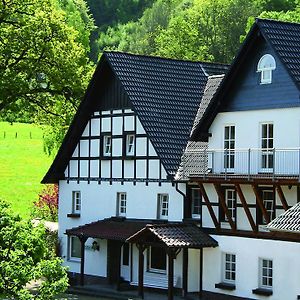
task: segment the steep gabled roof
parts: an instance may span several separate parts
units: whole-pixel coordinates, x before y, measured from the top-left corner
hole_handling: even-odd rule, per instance
[[[207,141],[208,135],[208,130],[218,112],[227,99],[225,95],[230,89],[234,81],[239,75],[239,71],[247,60],[247,56],[251,50],[256,40],[261,36],[265,39],[267,43],[275,52],[296,85],[300,90],[300,24],[296,23],[285,22],[265,19],[256,19],[244,42],[219,88],[194,132],[191,138],[193,140]]]
[[[90,116],[94,109],[93,97],[102,86],[101,82],[104,70],[108,66],[115,75],[127,95],[132,108],[137,114],[161,161],[169,175],[174,175],[179,165],[181,156],[188,140],[195,116],[201,100],[208,75],[223,72],[227,69],[227,65],[186,61],[147,56],[135,55],[117,52],[104,52],[94,74],[85,96],[78,110],[54,162],[42,182],[47,183],[53,183],[63,178],[63,173]]]

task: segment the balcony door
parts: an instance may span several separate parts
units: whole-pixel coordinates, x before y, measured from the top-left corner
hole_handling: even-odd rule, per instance
[[[273,171],[274,163],[274,154],[273,150],[274,146],[274,141],[273,124],[271,123],[263,123],[265,124],[261,124],[261,171],[264,172],[271,172]]]
[[[235,163],[235,127],[234,125],[224,126],[224,171],[227,172],[232,172],[234,171]]]

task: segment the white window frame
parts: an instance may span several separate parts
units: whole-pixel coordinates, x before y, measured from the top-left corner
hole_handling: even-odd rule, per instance
[[[167,258],[167,254],[165,254],[165,258],[166,262],[165,261],[166,267],[167,268],[163,269],[152,268],[151,263],[152,250],[152,246],[149,246],[149,248],[147,248],[147,271],[150,272],[155,273],[166,274],[167,272],[168,261]],[[161,248],[162,250],[163,252],[163,248]],[[159,248],[158,246],[157,248]]]
[[[224,168],[228,170],[233,170],[235,166],[235,144],[236,128],[234,124],[228,124],[224,126],[224,138],[223,142],[224,148]],[[226,132],[228,128],[228,136],[226,136]],[[233,134],[232,132],[232,128],[234,128]]]
[[[117,215],[120,216],[126,216],[126,212],[127,208],[126,209],[127,203],[127,194],[124,192],[118,192],[117,195]]]
[[[191,212],[192,218],[197,218],[197,219],[201,218],[201,208],[202,196],[199,188],[192,188],[191,191]]]
[[[270,221],[274,219],[275,215],[275,209],[274,204],[275,206],[275,195],[274,190],[266,189],[267,190],[262,190],[262,198],[263,204],[269,217]],[[269,199],[264,196],[267,194],[271,194],[273,195],[273,199]],[[262,218],[262,222],[265,226],[267,223],[265,219],[263,215]]]
[[[260,288],[272,290],[273,288],[273,265],[273,261],[272,259],[264,258],[259,258],[259,286]],[[269,282],[271,279],[271,285],[270,282]]]
[[[80,213],[81,211],[81,192],[79,191],[72,191],[72,212],[75,213]]]
[[[78,262],[81,260],[81,253],[80,256],[72,256],[74,243],[74,239],[76,239],[78,240],[79,252],[81,252],[81,243],[78,237],[76,236],[69,236],[68,239],[69,250],[68,253],[68,260]]]
[[[103,140],[103,156],[111,156],[112,152],[112,137],[109,135],[104,135]]]
[[[159,219],[168,219],[169,201],[169,195],[167,194],[161,193],[157,195],[158,201],[158,215]]]
[[[133,156],[134,154],[135,139],[135,135],[133,134],[127,134],[126,137],[126,155],[129,156]]]
[[[232,220],[235,221],[236,221],[236,211],[237,195],[236,190],[231,188],[226,188],[225,191],[225,199],[226,205]],[[229,222],[228,221],[227,216],[225,214],[225,221]],[[236,196],[234,197],[230,196],[231,193],[231,195],[233,194]]]
[[[224,251],[222,260],[223,262],[223,279],[222,277],[223,282],[227,283],[234,284],[236,279],[236,254],[232,253],[225,253]]]
[[[274,124],[271,122],[265,122],[260,124],[260,133],[261,141],[260,139],[261,157],[261,169],[266,171],[274,169],[273,168],[273,163],[274,135]],[[263,130],[264,126],[267,126],[267,134],[265,137],[263,134]],[[270,136],[270,132],[271,132],[270,128],[272,125],[272,136]],[[272,163],[270,164],[269,158],[270,159],[272,159]],[[263,143],[266,143],[266,147],[264,147]],[[272,145],[272,147],[269,147],[270,142]]]
[[[272,82],[272,73],[276,68],[276,62],[274,58],[271,54],[264,54],[260,59],[257,65],[257,72],[259,72],[261,73],[260,80],[260,84],[271,84]],[[264,64],[266,60],[270,60],[270,64],[269,66],[265,66]]]

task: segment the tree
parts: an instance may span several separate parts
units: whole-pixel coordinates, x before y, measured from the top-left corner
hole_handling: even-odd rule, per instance
[[[54,296],[66,290],[68,281],[66,270],[61,264],[61,260],[53,256],[52,252],[48,250],[45,235],[45,229],[41,226],[34,227],[30,221],[22,221],[19,216],[14,215],[10,210],[8,204],[0,200],[0,212],[1,216],[0,221],[0,293],[6,297],[24,300],[30,299],[49,300],[54,299]],[[41,284],[35,295],[32,295],[25,285],[36,279],[42,279]]]
[[[79,32],[67,24],[66,14],[53,0],[8,0],[0,2],[0,112],[5,109],[16,110],[26,110],[34,113],[38,110],[51,114],[56,117],[60,117],[61,113],[54,108],[58,102],[67,102],[76,107],[86,88],[91,68],[86,54],[86,50],[79,40],[81,40]]]
[[[35,218],[36,217],[41,218],[41,219],[50,221],[57,222],[58,204],[58,185],[46,185],[46,186],[38,196],[39,197],[38,201],[34,201],[34,210],[33,214]]]

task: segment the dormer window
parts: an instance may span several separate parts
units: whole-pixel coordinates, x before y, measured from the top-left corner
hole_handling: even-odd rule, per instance
[[[261,74],[260,83],[263,84],[268,84],[272,83],[272,71],[276,69],[276,64],[275,60],[273,56],[269,54],[264,54],[260,59],[257,66],[257,72],[260,72]]]

